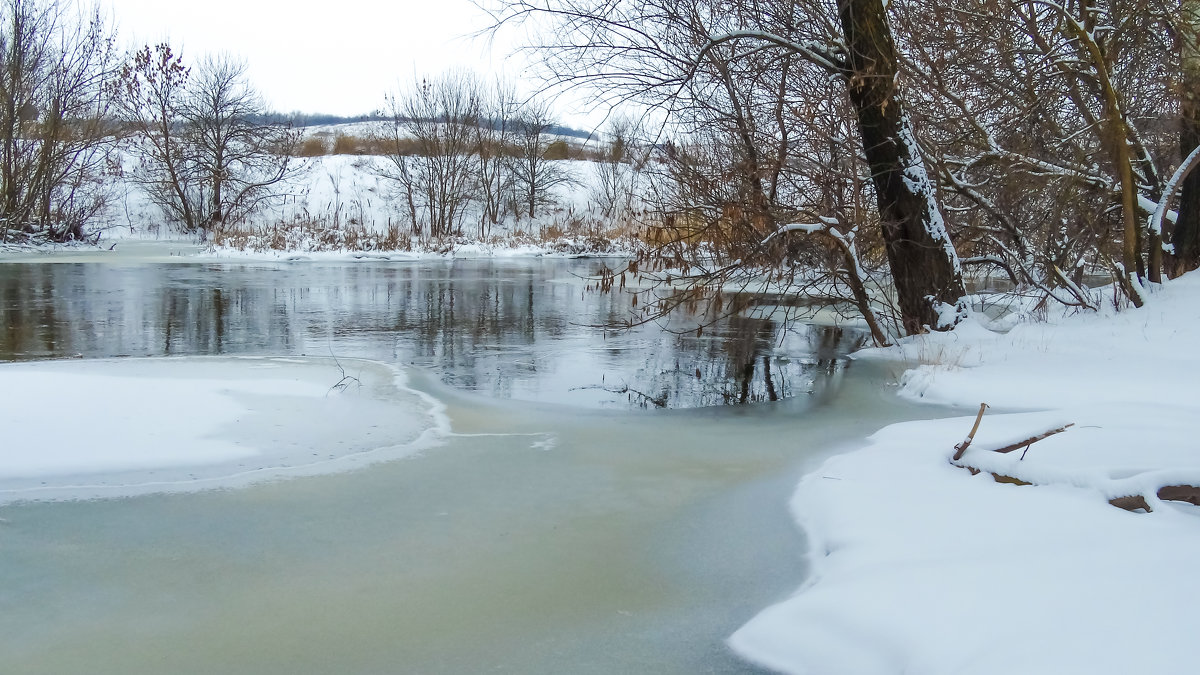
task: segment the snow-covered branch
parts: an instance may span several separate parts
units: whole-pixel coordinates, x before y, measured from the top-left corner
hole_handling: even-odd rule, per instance
[[[713,48],[723,43],[740,40],[758,40],[767,42],[786,49],[835,74],[845,74],[848,67],[845,60],[845,46],[839,42],[820,43],[815,41],[796,42],[770,32],[749,30],[733,32],[709,36],[709,41],[696,57],[697,66]]]
[[[887,335],[873,306],[873,300],[867,288],[867,282],[871,279],[862,266],[855,242],[856,226],[840,229],[841,221],[835,216],[820,216],[815,223],[793,223],[782,225],[760,242],[765,245],[777,236],[792,232],[807,234],[820,234],[829,238],[842,252],[844,269],[838,271],[853,294],[855,304],[871,332],[873,339],[878,346],[890,345]]]
[[[821,216],[818,223],[796,223],[786,224],[779,227],[760,242],[763,246],[780,235],[790,232],[802,232],[810,234],[816,232],[821,232],[829,229],[833,226],[838,224],[839,221],[835,218],[827,216]]]
[[[1162,230],[1162,220],[1167,216],[1169,204],[1187,176],[1200,162],[1200,147],[1196,147],[1188,156],[1170,178],[1164,188],[1162,196],[1152,212],[1149,227],[1151,232],[1161,234]]]

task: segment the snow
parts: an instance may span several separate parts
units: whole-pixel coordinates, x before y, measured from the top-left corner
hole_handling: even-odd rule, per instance
[[[296,171],[276,187],[275,196],[263,200],[245,220],[232,224],[225,245],[210,246],[208,257],[262,260],[297,259],[360,259],[364,254],[393,260],[433,257],[490,257],[550,255],[633,255],[638,244],[631,227],[621,227],[602,217],[596,194],[601,167],[589,160],[564,160],[557,163],[576,184],[554,191],[554,204],[541,207],[534,219],[510,213],[499,223],[480,232],[481,211],[474,201],[462,212],[458,241],[408,241],[409,213],[395,182],[385,177],[391,163],[387,157],[371,155],[326,155],[295,159]],[[172,226],[165,221],[163,213],[137,185],[113,180],[111,203],[95,224],[100,231],[100,246],[106,248],[116,242],[168,236]],[[368,136],[386,122],[367,122],[305,128],[307,136],[331,137],[335,135]],[[124,158],[124,171],[134,172],[137,162],[130,154]],[[388,243],[389,228],[400,234],[400,248]]]
[[[242,485],[281,476],[331,472],[410,454],[436,441],[449,427],[438,403],[406,387],[403,373],[369,362],[315,359],[247,358],[72,360],[0,364],[0,425],[6,430],[0,452],[0,503],[28,498],[76,498]]]
[[[823,67],[834,74],[844,74],[845,68],[840,62],[838,53],[845,50],[844,44],[840,41],[823,42],[813,41],[794,42],[775,33],[751,30],[745,30],[731,33],[709,35],[708,43],[697,59],[697,63],[711,47],[726,42],[743,39],[756,39],[776,44],[803,55],[807,59]]]
[[[1183,348],[1200,330],[1200,276],[1192,274],[1156,290],[1144,309],[1056,316],[1044,323],[1020,322],[1003,334],[990,331],[985,317],[973,317],[951,332],[909,338],[896,347],[860,353],[857,358],[897,360],[908,366],[898,393],[915,400],[963,406],[963,417],[898,423],[873,434],[862,449],[834,457],[802,480],[789,505],[810,546],[808,579],[793,596],[765,610],[730,637],[730,645],[747,659],[784,673],[857,674],[1123,673],[1172,672],[1200,659],[1191,613],[1200,588],[1193,562],[1200,556],[1200,507],[1157,500],[1160,485],[1200,484],[1200,459],[1191,424],[1200,417],[1195,381],[1200,369],[1198,350]],[[983,470],[975,476],[950,462],[955,447],[970,430],[981,401],[991,405],[960,464]],[[1000,455],[990,450],[1069,424],[1075,426],[1015,452]],[[1107,503],[1113,497],[1144,494],[1152,512],[1127,512]],[[1034,484],[1020,486],[995,481],[992,472]]]
[[[966,307],[964,302],[957,305],[953,305],[943,302],[936,302],[932,295],[926,298],[931,304],[937,317],[937,328],[941,329],[953,327],[959,320],[966,315]]]

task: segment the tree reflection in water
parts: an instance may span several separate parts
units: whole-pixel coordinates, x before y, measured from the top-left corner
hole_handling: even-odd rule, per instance
[[[601,328],[630,318],[629,297],[619,293],[588,293],[582,280],[592,271],[589,261],[540,259],[519,261],[483,260],[383,263],[217,264],[21,263],[0,265],[0,360],[76,357],[263,354],[358,357],[432,369],[450,385],[494,396],[583,404],[688,407],[769,401],[817,393],[837,379],[846,353],[862,343],[857,330],[797,325],[789,332],[771,318],[733,316],[705,329],[702,337],[687,329],[690,317],[673,316],[668,325],[647,325],[619,331]]]

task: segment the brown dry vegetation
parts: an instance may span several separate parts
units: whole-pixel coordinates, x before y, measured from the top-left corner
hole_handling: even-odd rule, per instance
[[[215,246],[255,252],[280,251],[310,252],[331,251],[353,251],[374,252],[422,250],[446,253],[466,244],[479,244],[490,247],[510,247],[531,246],[566,254],[600,254],[642,249],[644,229],[631,220],[605,222],[595,217],[561,210],[548,221],[528,229],[518,227],[511,232],[482,238],[459,235],[418,240],[412,237],[406,223],[389,222],[385,229],[379,229],[357,223],[335,223],[331,217],[298,216],[290,220],[262,226],[230,225],[214,235],[212,242]]]
[[[305,139],[298,152],[299,156],[310,157],[333,155],[380,155],[395,154],[405,156],[417,156],[423,153],[419,140],[405,138],[397,139],[339,133],[319,132]],[[598,152],[584,146],[559,139],[551,143],[545,154],[545,158],[550,160],[569,159],[594,160],[601,156]],[[501,154],[511,157],[519,157],[520,150],[514,146],[502,148]]]
[[[338,155],[379,155],[386,154],[389,150],[388,143],[383,140],[368,136],[360,136],[340,133],[335,136],[331,154]]]
[[[324,138],[320,136],[312,136],[305,139],[300,145],[297,154],[302,157],[312,157],[323,156],[329,153],[329,148]]]
[[[389,223],[385,229],[379,230],[356,223],[335,225],[331,219],[298,216],[291,220],[262,226],[237,225],[226,228],[213,237],[213,245],[254,252],[277,251],[302,251],[306,252],[340,250],[361,251],[391,251],[412,250],[411,236],[397,223]]]

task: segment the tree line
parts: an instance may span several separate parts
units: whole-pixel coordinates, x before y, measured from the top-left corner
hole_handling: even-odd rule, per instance
[[[895,334],[950,328],[964,316],[965,269],[991,267],[1048,300],[1081,307],[1098,306],[1087,277],[1100,273],[1115,279],[1126,301],[1140,306],[1152,285],[1200,266],[1200,172],[1187,170],[1200,162],[1200,0],[839,0],[508,0],[496,14],[497,26],[530,20],[542,31],[538,49],[551,84],[588,89],[601,104],[631,110],[637,122],[609,133],[593,189],[606,215],[629,209],[635,195],[654,208],[647,237],[655,248],[631,264],[630,271],[662,270],[663,290],[645,309],[652,312],[704,301],[726,313],[740,308],[725,292],[756,279],[849,304],[864,316],[880,343]],[[300,167],[293,158],[300,134],[288,123],[270,121],[240,62],[206,57],[189,66],[165,44],[123,54],[103,18],[56,0],[0,0],[0,237],[78,238],[104,204],[105,188],[114,176],[136,183],[182,228],[204,233],[244,217]],[[454,73],[421,81],[388,99],[380,142],[388,149],[378,171],[389,180],[414,235],[445,237],[477,224],[482,237],[506,218],[534,218],[572,178],[555,161],[552,115],[544,102],[518,100],[509,87]]]
[[[495,14],[497,28],[521,22],[534,28],[547,78],[559,86],[585,88],[606,105],[632,105],[654,119],[664,155],[654,191],[664,218],[659,249],[653,256],[671,283],[652,311],[704,298],[721,306],[722,290],[770,270],[776,282],[796,284],[855,304],[882,343],[892,334],[953,327],[963,316],[964,268],[987,265],[1053,302],[1093,308],[1099,301],[1085,284],[1088,274],[1104,273],[1117,282],[1126,300],[1140,306],[1150,285],[1199,266],[1200,172],[1187,173],[1200,137],[1200,3],[1195,0],[664,0],[508,0]]]
[[[239,222],[282,191],[306,166],[297,157],[303,138],[298,122],[271,112],[247,77],[247,64],[230,56],[206,56],[189,63],[168,44],[148,45],[129,53],[120,49],[112,26],[97,10],[85,11],[68,0],[0,0],[0,242],[85,240],[110,201],[113,184],[123,182],[138,187],[173,226],[202,237]],[[482,234],[508,214],[532,218],[554,200],[555,190],[575,181],[555,160],[566,158],[566,143],[554,135],[563,131],[544,102],[518,99],[510,86],[484,85],[480,79],[465,73],[418,81],[412,90],[388,97],[386,110],[371,117],[382,121],[373,144],[384,149],[386,160],[378,172],[390,180],[417,236],[442,237],[462,233],[467,214],[483,212],[478,224]]]
[[[202,233],[251,211],[295,167],[291,159],[299,135],[286,124],[263,124],[253,120],[265,111],[261,98],[245,78],[245,64],[228,57],[210,57],[188,67],[166,44],[140,49],[130,54],[118,48],[115,32],[99,10],[84,11],[77,4],[55,0],[1,0],[0,5],[0,229],[0,241],[58,241],[86,239],[90,227],[107,206],[114,181],[124,180],[140,186],[154,203],[185,231]]]

